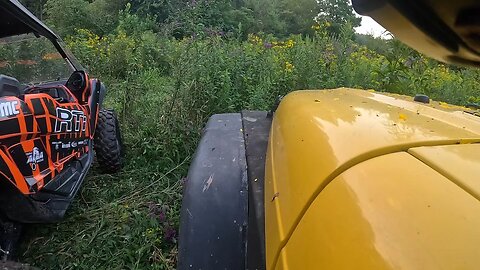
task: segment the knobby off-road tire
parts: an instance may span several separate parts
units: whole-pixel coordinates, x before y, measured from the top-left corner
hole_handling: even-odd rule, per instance
[[[98,121],[94,138],[94,147],[98,164],[101,170],[106,173],[114,173],[119,171],[123,167],[124,161],[124,153],[121,133],[119,124],[115,113],[111,110],[106,110],[102,109],[99,113]]]

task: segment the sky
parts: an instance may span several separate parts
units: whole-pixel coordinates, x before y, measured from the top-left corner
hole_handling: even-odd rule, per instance
[[[365,16],[359,16],[362,18],[362,22],[360,27],[355,28],[355,29],[358,33],[365,34],[370,34],[376,37],[380,37],[381,36],[384,38],[389,38],[386,34],[384,28],[369,17]]]

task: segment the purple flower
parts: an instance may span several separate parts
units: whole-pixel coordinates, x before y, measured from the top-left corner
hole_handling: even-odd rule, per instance
[[[149,210],[148,212],[149,217],[155,219],[161,224],[165,223],[166,221],[166,207],[163,207],[157,204],[151,202],[147,204]]]
[[[165,227],[164,232],[164,239],[170,242],[175,243],[176,243],[176,237],[177,233],[175,229],[169,225]]]
[[[271,43],[267,42],[264,43],[264,48],[269,49],[271,49],[273,46]]]

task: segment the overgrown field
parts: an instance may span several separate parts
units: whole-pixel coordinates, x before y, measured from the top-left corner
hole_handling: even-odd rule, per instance
[[[208,29],[193,35],[176,38],[156,30],[151,21],[127,11],[121,12],[118,25],[109,33],[101,36],[91,29],[77,28],[74,33],[66,36],[65,41],[75,54],[88,68],[91,74],[103,80],[109,89],[106,107],[112,107],[119,114],[127,153],[127,165],[123,172],[115,175],[101,175],[94,169],[89,175],[82,190],[64,222],[53,225],[34,225],[29,228],[21,254],[21,259],[43,269],[171,269],[175,268],[177,231],[182,188],[191,156],[195,150],[204,123],[213,113],[234,112],[244,109],[270,109],[278,97],[297,89],[318,89],[342,87],[352,87],[412,95],[422,92],[434,99],[462,105],[468,102],[476,102],[480,96],[480,74],[476,69],[453,67],[438,63],[410,50],[395,40],[355,39],[351,28],[345,27],[335,36],[327,31],[328,23],[312,24],[311,35],[293,35],[282,38],[264,34],[251,34],[245,36]]]

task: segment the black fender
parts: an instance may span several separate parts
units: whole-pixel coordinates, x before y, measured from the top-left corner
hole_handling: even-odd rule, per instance
[[[242,111],[242,117],[247,159],[248,175],[248,205],[249,203],[248,218],[247,255],[247,269],[256,269],[260,270],[265,269],[265,241],[264,184],[266,155],[272,119],[272,113],[264,111]]]
[[[206,125],[203,136],[197,149],[189,171],[183,195],[179,235],[178,269],[245,269],[246,263],[246,256],[248,212],[248,191],[246,155],[241,113],[213,115]]]
[[[90,118],[90,128],[92,136],[94,135],[98,119],[98,114],[101,109],[103,106],[103,101],[105,97],[106,93],[106,88],[104,84],[99,80],[98,79],[95,79],[91,80],[91,92],[92,90],[91,96],[88,102],[91,111],[90,112],[91,117]]]

